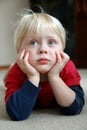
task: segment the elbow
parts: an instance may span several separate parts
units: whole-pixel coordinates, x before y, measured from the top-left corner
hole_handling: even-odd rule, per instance
[[[9,114],[11,120],[16,121],[22,121],[26,119],[27,119],[28,116],[22,117],[24,116],[18,116]]]
[[[11,119],[11,120],[16,121],[22,121],[27,119],[28,117],[29,116],[24,116],[16,115],[18,116],[14,115],[14,116],[9,114],[9,115]]]
[[[30,114],[26,115],[21,114],[12,112],[13,111],[8,111],[7,109],[7,112],[11,120],[16,121],[22,121],[26,119],[30,116]]]
[[[82,110],[82,108],[78,108],[73,110],[68,108],[63,108],[61,109],[63,114],[69,116],[73,116],[79,114]]]
[[[65,115],[69,115],[70,116],[80,114],[82,110],[84,105],[84,101],[81,100],[77,101],[79,100],[75,100],[70,106],[66,107],[60,107],[63,114]]]
[[[11,120],[16,121],[22,121],[26,119],[30,116],[31,112],[29,113],[23,112],[25,111],[19,112],[21,111],[16,111],[15,109],[11,109],[11,107],[8,107],[6,104],[6,110]]]

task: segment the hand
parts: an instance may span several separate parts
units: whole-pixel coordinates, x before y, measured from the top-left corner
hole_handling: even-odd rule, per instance
[[[17,57],[16,61],[21,70],[27,75],[28,79],[32,82],[37,82],[36,86],[37,85],[38,85],[40,79],[40,75],[38,71],[32,66],[30,65],[29,60],[29,51],[28,53],[25,49],[21,49],[18,54]]]
[[[58,52],[60,53],[56,52],[56,62],[53,67],[52,67],[48,73],[48,79],[50,76],[54,77],[52,76],[57,76],[57,78],[59,74],[62,70],[69,59],[69,57],[66,53],[62,52]]]

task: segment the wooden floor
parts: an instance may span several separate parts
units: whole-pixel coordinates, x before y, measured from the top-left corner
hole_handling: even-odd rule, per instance
[[[10,65],[0,65],[0,70],[8,69]]]

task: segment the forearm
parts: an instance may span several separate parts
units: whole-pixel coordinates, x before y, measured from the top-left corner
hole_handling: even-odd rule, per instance
[[[32,111],[33,108],[38,94],[40,90],[40,87],[37,87],[32,84],[32,83],[27,80],[23,85],[20,90],[18,90],[11,95],[6,103],[6,105],[7,111],[12,120],[22,120],[27,118]]]
[[[57,103],[62,106],[66,106],[64,107],[71,105],[69,104],[73,104],[72,103],[75,99],[75,92],[66,85],[61,78],[57,76],[58,77],[55,77],[49,78],[49,81],[51,85],[52,90],[56,99]]]
[[[84,93],[83,89],[79,86],[74,86],[70,87],[76,94],[75,100],[73,102],[70,106],[64,107],[60,106],[60,108],[63,114],[68,115],[75,115],[80,113],[85,103],[84,94]]]

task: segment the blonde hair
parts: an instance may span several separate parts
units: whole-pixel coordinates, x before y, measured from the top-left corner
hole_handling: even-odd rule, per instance
[[[28,10],[28,13],[23,15],[19,22],[17,23],[17,27],[14,34],[14,44],[17,50],[19,50],[21,46],[22,41],[26,36],[31,34],[40,35],[42,28],[43,30],[45,26],[49,27],[52,30],[59,36],[62,42],[63,48],[64,50],[65,46],[66,36],[64,27],[63,26],[60,22],[59,20],[52,16],[48,14],[43,12],[39,13],[36,13],[31,10]]]

